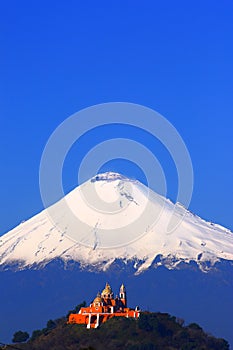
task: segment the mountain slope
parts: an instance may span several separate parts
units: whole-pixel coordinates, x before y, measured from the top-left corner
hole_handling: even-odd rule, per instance
[[[64,262],[73,261],[78,262],[82,265],[97,268],[104,271],[117,259],[121,259],[125,261],[134,261],[137,274],[152,265],[157,266],[162,264],[170,268],[175,268],[182,262],[195,261],[201,269],[213,264],[221,259],[233,260],[233,233],[222,226],[207,222],[188,211],[181,205],[175,205],[170,201],[155,193],[139,182],[125,177],[116,173],[106,173],[98,175],[75,189],[54,205],[21,224],[1,237],[0,242],[0,265],[4,266],[8,265],[17,264],[18,268],[32,267],[40,267],[57,258],[61,258]],[[167,226],[173,213],[178,221],[183,216],[183,220],[172,233],[167,233]]]
[[[193,323],[188,326],[183,326],[183,320],[173,317],[166,313],[147,313],[141,313],[139,320],[127,318],[113,318],[100,326],[99,329],[94,329],[88,330],[84,325],[67,325],[64,318],[49,323],[54,327],[49,327],[33,332],[32,339],[25,344],[17,345],[20,349],[40,350],[49,349],[63,350],[88,349],[96,350],[109,349],[113,350],[117,349],[140,350],[161,350],[165,349],[174,350],[179,349],[187,350],[191,349],[214,350],[229,350],[228,342],[223,339],[217,339],[214,337],[206,334],[198,324]]]

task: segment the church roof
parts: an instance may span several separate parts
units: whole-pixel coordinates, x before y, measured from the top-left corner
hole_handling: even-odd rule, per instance
[[[101,303],[103,301],[99,292],[98,293],[96,297],[93,302],[94,303]]]
[[[110,295],[113,294],[111,287],[107,282],[106,285],[101,294],[101,296],[107,295],[110,294]]]

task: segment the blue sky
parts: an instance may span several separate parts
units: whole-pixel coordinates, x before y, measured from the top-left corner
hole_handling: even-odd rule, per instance
[[[0,148],[1,156],[1,214],[0,235],[43,209],[39,189],[39,167],[41,154],[48,138],[57,126],[70,115],[85,107],[104,102],[121,101],[137,103],[153,108],[164,116],[175,126],[187,145],[193,162],[195,180],[193,196],[190,209],[202,217],[233,229],[232,217],[233,141],[232,135],[233,117],[232,92],[233,88],[233,4],[231,0],[181,1],[166,0],[162,1],[44,1],[36,2],[15,0],[0,2],[1,63],[0,104],[1,126]],[[68,191],[76,185],[77,166],[90,147],[107,138],[115,136],[123,137],[128,130],[119,128],[114,130],[97,130],[78,145],[74,145],[64,165],[64,188]],[[168,182],[168,196],[174,200],[177,188],[177,180],[175,170],[164,149],[148,136],[135,131],[132,136],[153,150],[163,166]],[[120,171],[144,181],[144,176],[137,167],[124,161],[115,161],[105,165],[102,170]]]

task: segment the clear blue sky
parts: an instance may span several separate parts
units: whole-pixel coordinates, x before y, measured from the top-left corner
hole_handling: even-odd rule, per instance
[[[54,129],[68,116],[85,107],[103,102],[122,101],[137,103],[153,108],[167,118],[177,129],[186,143],[192,158],[195,178],[195,186],[190,209],[202,217],[233,229],[232,215],[233,143],[232,133],[233,119],[233,4],[232,0],[180,1],[167,0],[131,1],[17,1],[1,1],[0,10],[1,61],[0,104],[1,126],[0,148],[1,156],[1,212],[0,235],[24,220],[42,210],[38,180],[38,172],[41,154],[48,138]],[[76,174],[78,162],[89,146],[108,137],[108,132],[103,131],[92,135],[89,141],[72,150],[65,165],[65,187],[68,191],[76,185]],[[176,177],[174,170],[170,167],[162,150],[158,148],[158,156],[170,181],[168,194],[172,199],[175,195]],[[124,162],[116,162],[105,166],[104,170],[120,171],[143,180],[142,174],[135,168]],[[149,147],[153,141],[139,134],[136,139],[141,140]],[[127,131],[119,129],[112,132],[120,136]]]

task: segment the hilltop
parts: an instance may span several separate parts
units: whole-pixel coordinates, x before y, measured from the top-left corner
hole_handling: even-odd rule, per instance
[[[127,318],[113,318],[103,324],[97,329],[88,329],[83,325],[70,325],[66,323],[66,319],[62,318],[49,323],[50,326],[40,330],[34,331],[32,337],[27,343],[14,345],[17,349],[28,350],[103,350],[107,349],[112,350],[122,349],[131,350],[173,350],[177,349],[182,350],[229,350],[229,345],[225,340],[216,338],[205,333],[200,326],[195,323],[185,326],[183,320],[174,317],[166,313],[155,313],[143,312],[138,320]],[[12,349],[9,345],[3,349]]]

